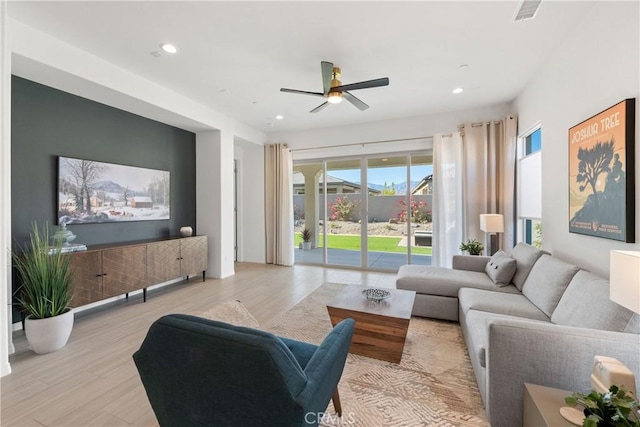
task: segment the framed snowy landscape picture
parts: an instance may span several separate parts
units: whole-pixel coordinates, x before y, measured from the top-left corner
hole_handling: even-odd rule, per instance
[[[170,172],[166,171],[107,163],[90,160],[64,157],[60,156],[58,160],[58,223],[77,224],[127,221],[170,220]]]

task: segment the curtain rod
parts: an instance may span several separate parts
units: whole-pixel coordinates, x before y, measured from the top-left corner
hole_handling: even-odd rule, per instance
[[[481,122],[471,123],[471,127],[479,127],[485,125],[494,124],[498,124],[502,123],[502,120],[494,120],[496,121],[491,121]],[[464,128],[465,124],[460,124],[462,125],[458,125],[458,129],[460,129]],[[509,116],[509,118],[512,118],[512,116]]]
[[[343,144],[332,145],[319,147],[313,147],[294,149],[289,150],[293,152],[312,150],[316,150],[330,148],[336,148],[354,146],[362,146],[382,143],[386,143],[408,141],[428,139],[432,139],[432,136],[421,136],[423,137],[418,137],[395,139],[388,140],[370,141],[357,143]]]
[[[388,140],[370,141],[357,143],[343,144],[324,146],[320,147],[292,149],[289,151],[293,152],[324,149],[327,148],[334,148],[354,146],[362,146],[374,144],[395,142],[408,141],[418,140],[425,139],[433,139],[433,136],[421,136],[423,137],[418,137],[395,139]],[[486,124],[498,124],[502,123],[502,120],[494,120],[496,121],[479,122],[475,123],[471,123],[471,127],[478,127],[482,126]],[[443,137],[452,137],[452,132],[447,134],[442,134]],[[464,129],[464,124],[458,125],[458,129]],[[511,116],[508,118],[512,118]]]

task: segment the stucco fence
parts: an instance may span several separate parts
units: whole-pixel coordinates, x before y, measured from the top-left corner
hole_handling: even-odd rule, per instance
[[[393,218],[398,218],[402,210],[401,201],[406,201],[406,195],[379,195],[377,196],[370,196],[368,200],[369,222],[387,222]],[[329,194],[327,197],[327,206],[326,211],[328,216],[331,217],[331,210],[330,206],[335,203],[337,198],[345,198],[351,202],[356,203],[360,203],[359,207],[355,209],[351,219],[355,221],[361,220],[361,208],[360,194]],[[293,195],[294,211],[294,220],[304,219],[305,205],[305,195]],[[411,197],[411,201],[417,203],[426,202],[425,208],[430,211],[432,210],[432,195],[415,195]],[[324,200],[324,195],[320,195],[318,199],[318,219],[323,221],[325,217]]]

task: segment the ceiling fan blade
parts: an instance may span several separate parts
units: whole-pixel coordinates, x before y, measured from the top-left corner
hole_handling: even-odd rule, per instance
[[[309,95],[314,96],[325,97],[325,94],[318,92],[313,92],[297,90],[284,88],[281,88],[280,91],[282,92],[298,94]]]
[[[327,106],[330,104],[327,102],[325,102],[322,104],[310,111],[310,113],[316,113],[322,110]]]
[[[361,111],[363,111],[369,108],[369,105],[368,105],[350,93],[345,91],[343,93],[344,98],[352,104]]]
[[[339,86],[331,89],[331,90],[344,92],[345,91],[377,87],[389,85],[389,79],[385,77],[386,78],[381,78],[372,80],[355,83]]]
[[[333,68],[333,63],[325,61],[321,61],[321,69],[323,85],[323,89],[325,96],[329,92],[331,84]]]

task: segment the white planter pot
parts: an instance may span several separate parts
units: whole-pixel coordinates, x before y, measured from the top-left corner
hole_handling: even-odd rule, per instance
[[[29,315],[25,320],[25,334],[31,348],[35,353],[42,354],[53,352],[58,350],[65,346],[70,336],[74,321],[74,314],[71,308],[68,311],[60,315],[54,317],[42,319],[33,319]]]
[[[302,242],[303,247],[301,248],[306,251],[311,250],[311,242]]]

